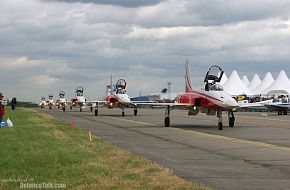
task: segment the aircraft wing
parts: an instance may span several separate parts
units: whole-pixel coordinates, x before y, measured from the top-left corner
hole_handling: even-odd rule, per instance
[[[239,104],[240,109],[241,108],[256,109],[266,109],[265,105],[260,103],[241,103],[243,104]]]
[[[290,110],[290,104],[288,103],[273,103],[269,104],[265,104],[265,108],[266,106],[269,110],[274,111],[286,111]]]
[[[264,101],[251,103],[247,103],[239,102],[239,107],[241,108],[256,109],[266,109],[268,108],[264,105],[266,105],[272,102],[272,100],[268,100]]]
[[[151,103],[147,102],[143,103],[141,102],[137,102],[133,103],[132,101],[132,104],[138,105],[142,105],[157,106],[182,106],[187,107],[194,106],[193,104],[185,103],[163,103],[153,102]]]

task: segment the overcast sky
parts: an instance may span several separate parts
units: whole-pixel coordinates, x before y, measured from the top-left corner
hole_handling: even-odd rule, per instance
[[[167,85],[167,81],[171,81],[173,91],[184,91],[184,59],[190,59],[194,87],[200,85],[209,66],[213,64],[221,65],[228,77],[232,70],[236,68],[241,78],[245,73],[250,80],[254,73],[258,73],[262,79],[267,71],[272,71],[274,78],[283,68],[290,77],[290,0],[158,0],[21,0],[0,0],[0,90],[5,96],[16,97],[21,100],[28,100],[39,102],[41,96],[47,96],[51,91],[57,98],[59,90],[65,90],[67,99],[73,96],[75,84],[85,86],[85,96],[92,100],[101,99],[105,91],[105,85],[109,83],[111,73],[114,79],[123,78],[128,81],[128,92],[130,96],[138,95],[140,90],[144,94],[158,92]]]

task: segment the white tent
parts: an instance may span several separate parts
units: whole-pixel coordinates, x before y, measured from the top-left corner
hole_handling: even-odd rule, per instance
[[[229,93],[229,94],[233,96],[245,94],[248,95],[253,95],[252,91],[248,88],[246,86],[242,81],[239,76],[237,72],[237,71],[234,70],[231,74],[229,78],[225,84],[223,86],[224,90]]]
[[[267,72],[264,78],[260,84],[253,90],[253,93],[256,95],[263,94],[263,91],[273,84],[274,80],[271,73],[269,72]]]
[[[263,94],[267,94],[271,91],[288,91],[286,92],[290,93],[290,83],[289,79],[286,74],[285,71],[281,70],[279,74],[275,81],[267,88],[263,91]]]
[[[242,79],[242,81],[246,86],[249,85],[250,82],[249,81],[247,77],[247,76],[244,75]]]
[[[225,84],[225,83],[228,79],[225,73],[224,73],[221,79],[220,84],[221,85]]]
[[[260,77],[257,75],[259,74],[255,74],[252,79],[250,83],[247,87],[251,90],[254,90],[261,82]]]

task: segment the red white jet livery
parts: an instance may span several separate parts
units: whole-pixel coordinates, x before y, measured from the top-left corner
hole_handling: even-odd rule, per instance
[[[216,115],[218,118],[218,129],[222,130],[223,126],[222,119],[222,111],[227,111],[229,120],[229,126],[233,128],[235,120],[233,109],[238,108],[239,106],[235,99],[231,97],[228,93],[224,91],[222,87],[219,83],[221,79],[224,72],[220,67],[215,65],[210,67],[204,80],[205,86],[199,89],[192,90],[190,71],[189,66],[189,62],[190,61],[186,60],[185,67],[185,92],[178,95],[175,103],[154,103],[150,105],[166,106],[166,109],[164,123],[166,127],[170,127],[170,111],[177,107],[183,107],[189,110],[188,115],[197,115],[200,111],[204,112],[208,115]]]
[[[100,104],[104,104],[109,108],[111,109],[116,108],[121,108],[122,112],[122,117],[126,116],[125,115],[124,109],[127,107],[134,107],[134,115],[136,116],[138,111],[137,108],[137,104],[140,103],[147,103],[151,102],[152,103],[151,101],[131,101],[130,98],[127,93],[127,84],[125,80],[123,79],[119,79],[116,84],[115,86],[115,90],[113,89],[112,80],[112,75],[111,77],[111,84],[107,86],[107,95],[104,99],[103,101],[97,101],[93,102],[96,103],[95,112],[95,116],[99,115],[98,114],[99,103]]]

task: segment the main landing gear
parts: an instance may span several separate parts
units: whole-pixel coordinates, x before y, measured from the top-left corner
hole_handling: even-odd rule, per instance
[[[138,111],[136,105],[134,108],[134,116],[137,116]]]
[[[171,109],[170,111],[170,106],[168,105],[165,111],[165,116],[164,123],[165,127],[169,127],[170,125],[170,113]]]
[[[222,130],[223,129],[222,116],[222,111],[221,110],[217,110],[218,124],[218,130]]]
[[[278,111],[278,115],[287,115],[288,114],[287,111]]]
[[[229,110],[228,113],[229,127],[234,127],[235,120],[235,116],[234,115],[233,110]],[[221,110],[217,110],[218,124],[218,130],[222,130],[223,129],[222,116],[222,112]]]
[[[96,103],[95,114],[95,116],[98,116],[98,113],[99,105],[100,104]]]
[[[235,116],[234,115],[233,110],[229,110],[228,113],[229,127],[234,127],[235,120]]]
[[[125,115],[124,110],[126,108],[122,107],[121,106],[122,112],[122,117],[126,116]]]

